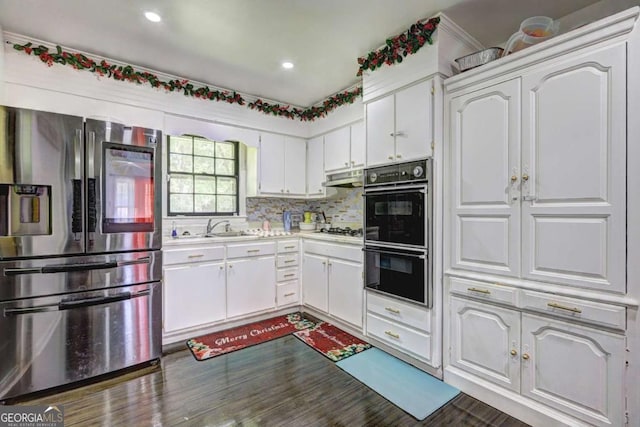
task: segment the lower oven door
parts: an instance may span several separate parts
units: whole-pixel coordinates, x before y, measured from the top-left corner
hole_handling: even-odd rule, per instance
[[[71,383],[156,359],[161,356],[161,289],[159,281],[138,285],[4,302],[0,303],[0,363],[0,400],[7,399],[45,389]]]
[[[429,276],[429,265],[426,251],[367,246],[364,248],[365,254],[365,284],[368,289],[398,297],[432,308],[432,299]]]

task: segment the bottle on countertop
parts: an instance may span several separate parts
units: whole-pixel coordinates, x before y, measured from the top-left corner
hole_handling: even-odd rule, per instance
[[[172,227],[171,236],[172,238],[176,238],[178,237],[176,223],[174,220],[172,223]]]
[[[284,210],[283,213],[283,223],[284,231],[287,232],[291,231],[291,224],[292,220],[290,211]]]

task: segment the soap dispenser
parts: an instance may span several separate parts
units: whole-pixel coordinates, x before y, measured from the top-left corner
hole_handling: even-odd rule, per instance
[[[178,237],[176,223],[174,220],[172,223],[172,227],[171,236],[172,238],[176,238]]]

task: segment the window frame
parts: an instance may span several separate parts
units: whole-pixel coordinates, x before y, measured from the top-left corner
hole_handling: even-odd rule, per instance
[[[188,135],[168,135],[167,142],[167,184],[166,188],[167,202],[167,216],[172,217],[186,216],[193,217],[203,216],[207,217],[214,216],[238,216],[240,213],[239,209],[240,207],[240,151],[239,142],[230,140],[216,141],[208,138],[195,135]],[[203,156],[196,156],[193,151],[193,144],[196,139],[206,140],[214,143],[219,142],[232,143],[234,148],[234,165],[235,175],[213,174],[175,171],[173,174],[189,176],[193,179],[198,176],[218,178],[216,177],[235,178],[236,182],[236,189],[235,198],[236,200],[234,212],[194,212],[195,202],[191,212],[172,212],[171,207],[171,194],[190,194],[188,193],[172,193],[170,181],[172,173],[171,168],[171,154],[186,155],[178,153],[171,153],[171,137],[176,138],[190,138],[192,142],[192,151],[190,155],[193,158]],[[223,159],[214,155],[212,159]],[[189,193],[193,195],[200,194],[195,192],[195,185],[194,192]],[[217,190],[217,183],[216,186],[216,196],[218,195]]]

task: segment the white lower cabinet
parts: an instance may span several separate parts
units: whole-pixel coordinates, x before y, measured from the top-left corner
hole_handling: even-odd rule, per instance
[[[190,245],[164,251],[163,285],[163,334],[171,334],[178,331],[201,326],[225,319],[226,314],[225,305],[225,281],[224,246],[208,246]]]
[[[605,426],[623,425],[624,403],[625,337],[621,334],[555,318],[524,312],[516,308],[507,308],[488,303],[450,296],[450,365],[537,402],[556,409],[589,424]]]
[[[363,274],[362,251],[360,246],[336,244],[312,241],[305,241],[302,270],[303,290],[303,303],[340,320],[360,328],[363,326]]]
[[[275,280],[275,266],[274,255],[263,257],[254,257],[243,259],[227,260],[227,316],[232,317],[275,308],[276,295]]]

